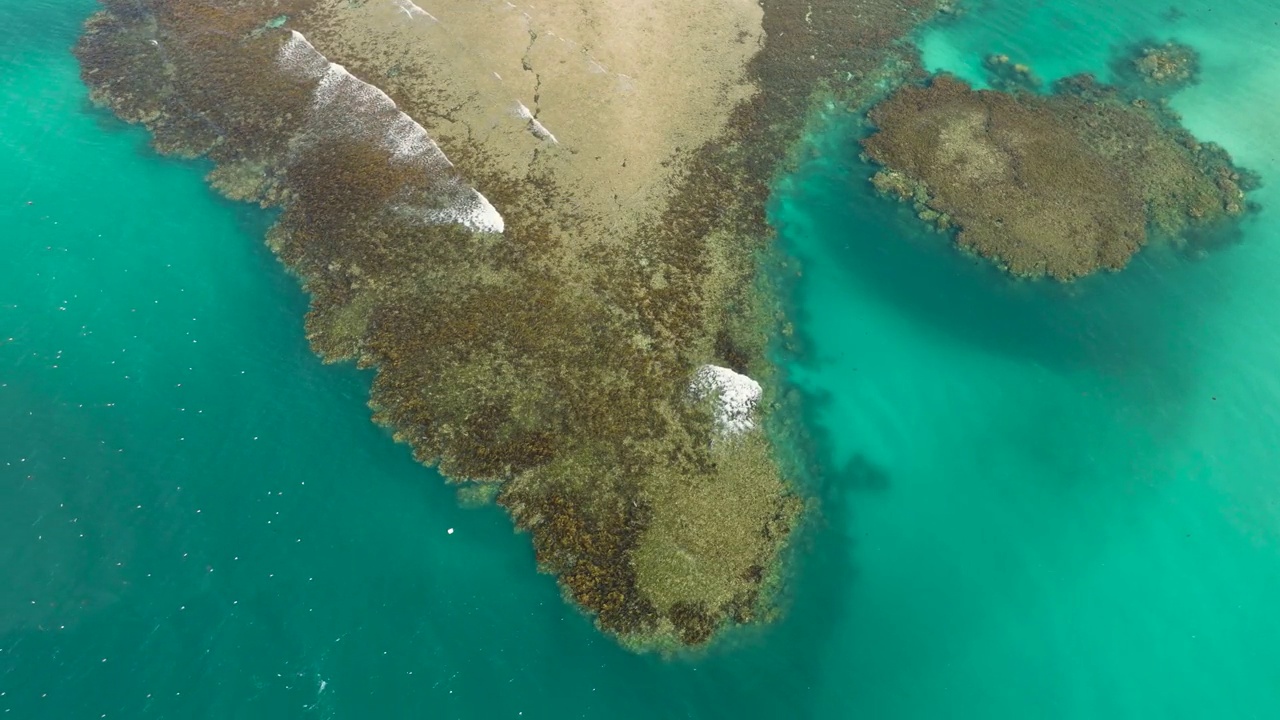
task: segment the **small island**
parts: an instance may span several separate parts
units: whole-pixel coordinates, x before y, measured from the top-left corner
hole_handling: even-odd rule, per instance
[[[1089,76],[1076,76],[1057,82],[1049,95],[1030,92],[1032,70],[998,55],[986,63],[1003,81],[997,87],[1023,86],[1010,90],[976,90],[957,77],[941,73],[924,84],[902,87],[870,111],[870,120],[878,130],[863,142],[867,157],[881,166],[871,181],[883,193],[912,203],[921,219],[941,230],[956,230],[956,243],[1020,277],[1050,276],[1066,282],[1102,269],[1119,270],[1153,237],[1174,239],[1190,229],[1243,214],[1251,178],[1234,167],[1228,154],[1216,145],[1198,142],[1164,106],[1099,83]]]

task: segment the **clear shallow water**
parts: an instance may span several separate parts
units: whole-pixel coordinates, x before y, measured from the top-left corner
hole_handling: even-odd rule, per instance
[[[848,551],[857,572],[823,672],[827,699],[873,717],[1276,717],[1280,712],[1280,451],[1278,415],[1280,228],[1275,218],[1280,157],[1273,108],[1280,83],[1280,9],[1252,2],[1179,4],[1186,16],[1170,22],[1163,7],[1144,2],[1100,4],[985,2],[966,19],[924,32],[925,63],[979,80],[982,56],[1007,51],[1049,79],[1085,70],[1107,77],[1111,50],[1147,36],[1191,41],[1204,55],[1204,82],[1178,96],[1175,105],[1198,136],[1220,142],[1270,182],[1255,198],[1268,208],[1248,222],[1239,244],[1195,263],[1149,249],[1122,275],[1092,278],[1067,291],[1048,283],[1016,283],[951,251],[937,236],[921,236],[904,209],[875,204],[841,121],[813,139],[821,156],[784,184],[773,208],[789,252],[802,261],[797,304],[808,353],[793,364],[794,379],[818,397],[813,420],[826,432],[833,466],[857,458],[880,469],[885,490],[849,499]]]
[[[1130,270],[1065,292],[1052,286],[1014,285],[910,228],[896,208],[866,194],[852,141],[838,124],[812,139],[824,154],[781,185],[774,211],[787,250],[803,263],[794,308],[806,351],[790,364],[830,452],[821,519],[803,540],[787,618],[769,628],[742,633],[705,657],[671,662],[626,654],[563,604],[551,579],[534,574],[531,549],[497,509],[459,510],[451,491],[367,420],[368,374],[318,363],[301,337],[305,298],[262,245],[263,213],[216,199],[199,179],[206,167],[153,157],[143,135],[88,107],[68,50],[90,1],[0,5],[0,364],[0,705],[10,718],[793,717],[1273,717],[1280,713],[1280,425],[1280,336],[1272,319],[1280,301],[1280,232],[1269,210],[1250,223],[1242,243],[1198,263],[1146,252]],[[1280,73],[1274,14],[1265,4],[1186,4],[1181,36],[1205,53],[1206,82],[1177,98],[1188,125],[1270,179],[1280,168],[1272,117]],[[1045,77],[1106,64],[1104,48],[1165,22],[1136,2],[1089,13],[1052,1],[1023,17],[1010,0],[922,37],[930,65],[965,71],[982,53],[1017,41]],[[1273,182],[1257,198],[1280,207]]]

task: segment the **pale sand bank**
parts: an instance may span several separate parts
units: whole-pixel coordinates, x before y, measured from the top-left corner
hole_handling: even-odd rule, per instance
[[[343,0],[323,4],[304,19],[310,40],[323,52],[390,93],[449,152],[451,144],[483,147],[486,166],[514,180],[549,177],[572,204],[552,211],[564,213],[580,243],[584,229],[597,241],[619,240],[638,223],[659,214],[682,156],[722,133],[734,107],[756,90],[746,77],[746,65],[762,44],[762,8],[749,0],[723,0],[696,4],[678,0],[638,3],[615,0],[540,1],[515,4],[501,0],[467,3],[432,0],[371,0],[357,7]]]

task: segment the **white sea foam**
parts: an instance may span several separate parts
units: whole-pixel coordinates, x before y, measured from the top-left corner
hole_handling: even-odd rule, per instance
[[[445,154],[418,123],[397,108],[394,102],[382,90],[351,75],[342,65],[330,62],[319,81],[313,97],[313,115],[328,127],[343,127],[352,132],[370,132],[372,128],[381,127],[381,143],[398,160],[414,162],[429,171],[439,171],[453,167]]]
[[[460,223],[476,231],[503,232],[505,224],[501,214],[482,194],[459,181],[451,162],[422,126],[398,108],[392,99],[380,89],[355,77],[341,65],[330,62],[299,33],[293,30],[277,56],[278,65],[299,80],[316,83],[306,133],[316,136],[338,134],[369,137],[378,141],[391,155],[391,161],[409,164],[425,173],[438,187],[440,197],[448,200],[445,210],[424,213],[427,221],[438,223]]]
[[[539,120],[532,119],[530,123],[531,132],[540,139],[558,144],[558,141],[554,134],[549,131]]]
[[[735,435],[751,430],[755,425],[755,411],[762,393],[759,383],[747,376],[723,367],[707,364],[698,368],[690,385],[690,392],[699,400],[714,396],[716,404],[716,422],[721,433],[725,435]]]
[[[427,18],[434,22],[439,22],[437,18],[430,14],[410,0],[393,0],[393,2],[399,10],[403,12],[411,19],[415,19],[421,17]]]
[[[452,200],[442,209],[424,211],[423,215],[431,222],[441,224],[457,223],[476,231],[502,232],[504,227],[504,218],[484,195],[464,185],[460,182],[452,183],[456,192],[444,193]]]
[[[329,64],[326,58],[321,54],[299,33],[291,30],[290,35],[281,48],[277,56],[277,64],[282,68],[300,78],[317,78],[325,72]]]
[[[527,106],[518,101],[516,111],[517,115],[528,122],[529,130],[536,138],[558,144],[557,138],[539,121],[534,116]]]

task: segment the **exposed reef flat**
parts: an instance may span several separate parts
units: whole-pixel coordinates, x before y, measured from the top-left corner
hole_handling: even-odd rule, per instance
[[[160,152],[213,159],[210,183],[226,195],[283,210],[267,241],[312,294],[307,337],[326,361],[350,360],[378,369],[370,400],[376,416],[425,463],[438,464],[468,503],[494,496],[531,535],[539,563],[604,629],[635,645],[702,644],[724,625],[770,617],[779,558],[803,506],[770,432],[777,383],[764,353],[775,307],[756,282],[757,263],[771,236],[763,211],[771,179],[786,159],[816,92],[825,90],[856,100],[915,66],[900,39],[936,9],[930,1],[686,2],[674,0],[448,4],[399,0],[249,0],[107,0],[76,48],[92,97],[125,119],[147,125]]]
[[[1060,81],[1048,96],[1027,91],[1037,84],[1030,69],[997,56],[986,63],[1003,87],[1022,87],[1012,92],[974,89],[955,77],[940,74],[925,85],[905,86],[872,110],[870,119],[879,130],[864,141],[866,155],[884,167],[871,179],[879,190],[914,203],[920,218],[944,230],[956,228],[958,245],[993,260],[1014,274],[1071,280],[1102,269],[1120,270],[1151,236],[1178,238],[1189,229],[1242,214],[1250,178],[1235,168],[1225,150],[1192,137],[1163,106],[1079,76]]]

